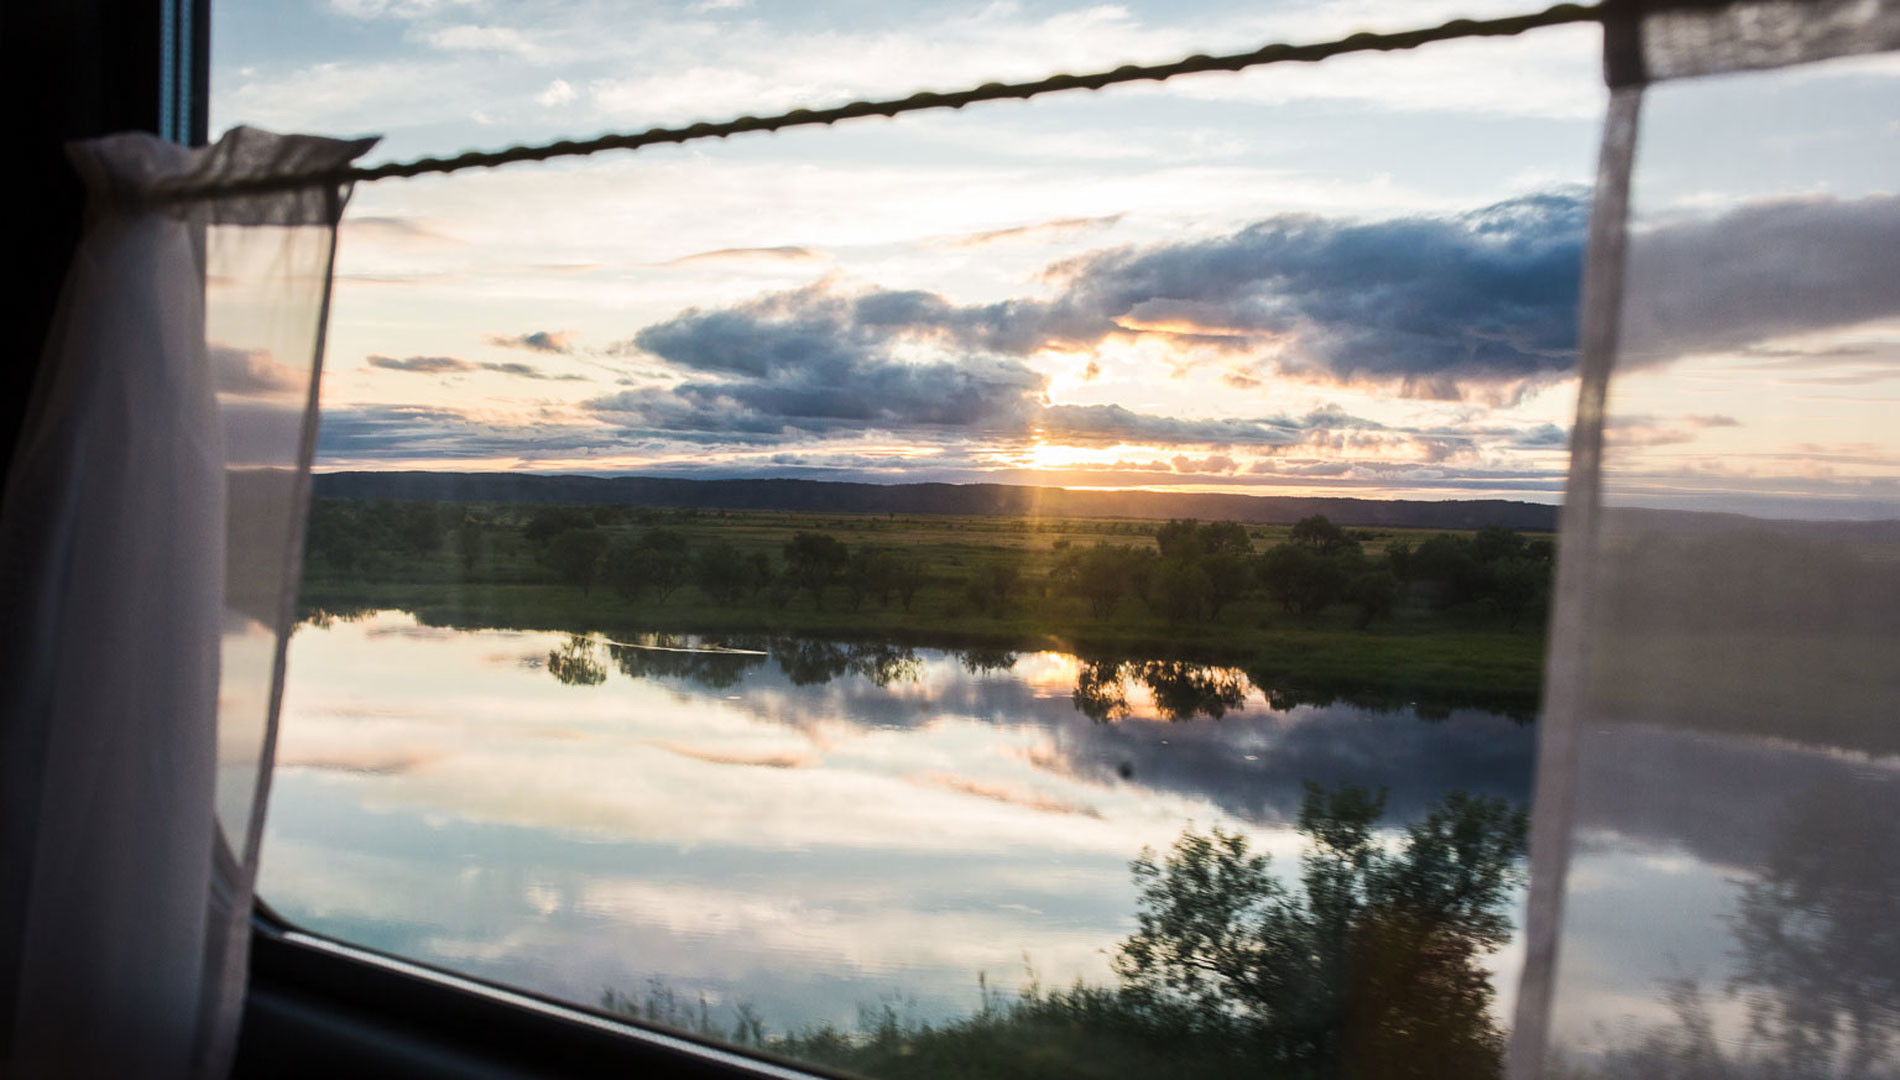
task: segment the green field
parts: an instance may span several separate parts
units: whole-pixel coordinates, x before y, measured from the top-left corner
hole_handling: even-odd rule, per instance
[[[1332,530],[1320,544],[1295,544],[1286,525],[1181,529],[1165,558],[1156,521],[835,514],[323,499],[314,503],[301,599],[306,616],[393,607],[434,625],[605,633],[694,633],[713,637],[792,636],[1006,651],[1053,649],[1106,660],[1174,660],[1242,668],[1257,686],[1292,700],[1343,698],[1374,703],[1484,706],[1524,714],[1534,709],[1541,673],[1549,543],[1489,529],[1491,537],[1413,530]],[[1299,565],[1275,578],[1268,551],[1304,547]],[[830,541],[799,541],[816,554],[801,563],[792,542],[802,535]]]

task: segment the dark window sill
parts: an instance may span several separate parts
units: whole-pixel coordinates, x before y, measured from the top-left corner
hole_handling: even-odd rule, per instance
[[[254,921],[250,989],[233,1078],[261,1078],[402,1076],[427,1080],[488,1080],[615,1075],[762,1080],[804,1080],[826,1074],[762,1060],[684,1037],[645,1028],[611,1016],[303,933],[264,913]]]

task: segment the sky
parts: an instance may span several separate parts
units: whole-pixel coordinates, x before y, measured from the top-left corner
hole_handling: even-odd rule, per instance
[[[1575,394],[1575,328],[1585,226],[1604,99],[1594,29],[1563,26],[1512,39],[1467,42],[805,130],[358,187],[339,238],[318,467],[968,481],[1364,496],[1560,498]],[[366,160],[389,160],[1084,70],[1517,10],[1512,3],[1127,4],[490,3],[480,0],[243,0],[218,6],[213,36],[212,124],[385,138]],[[1796,350],[1769,379],[1836,378],[1849,349],[1861,386],[1891,402],[1900,365],[1899,302],[1876,282],[1893,269],[1896,69],[1858,60],[1800,71],[1737,110],[1734,87],[1653,93],[1636,212],[1643,233],[1631,269],[1664,275],[1762,249],[1811,250],[1819,237],[1859,239],[1835,275],[1857,286],[1816,316],[1743,272],[1650,323],[1632,407],[1611,426],[1645,498],[1771,511],[1792,498],[1900,505],[1894,449],[1870,413],[1755,442],[1786,395],[1758,391],[1711,406],[1685,368]]]

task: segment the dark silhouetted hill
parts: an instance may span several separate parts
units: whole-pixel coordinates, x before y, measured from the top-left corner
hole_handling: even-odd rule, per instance
[[[1523,530],[1550,531],[1556,529],[1556,506],[1507,500],[1389,500],[1138,491],[1098,491],[997,484],[912,483],[891,485],[788,479],[699,480],[670,478],[488,473],[396,472],[341,472],[315,475],[313,493],[322,498],[375,498],[514,503],[609,504],[712,509],[1001,516],[1191,518],[1285,525],[1318,513],[1346,526],[1472,529],[1495,524]]]

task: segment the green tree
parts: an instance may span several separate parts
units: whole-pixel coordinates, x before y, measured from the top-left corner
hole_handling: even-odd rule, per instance
[[[653,528],[644,532],[634,544],[641,555],[648,584],[655,592],[659,601],[663,604],[672,593],[689,582],[693,575],[694,566],[686,536],[677,530],[666,528]]]
[[[1472,537],[1471,544],[1473,556],[1481,563],[1494,563],[1522,555],[1526,543],[1522,536],[1509,528],[1494,525],[1482,528]]]
[[[1483,573],[1469,540],[1449,534],[1435,534],[1422,541],[1409,560],[1413,580],[1429,585],[1437,606],[1446,607],[1476,599],[1481,594]]]
[[[597,529],[570,529],[549,539],[541,559],[553,572],[559,582],[580,588],[584,596],[588,594],[596,580],[608,542],[604,534]]]
[[[927,578],[921,557],[911,554],[895,558],[891,568],[891,584],[904,611],[909,612],[916,596]]]
[[[1151,607],[1169,621],[1176,623],[1202,620],[1210,617],[1212,581],[1203,569],[1199,558],[1170,557],[1162,559],[1150,586],[1148,599]]]
[[[651,528],[633,540],[622,540],[614,543],[605,554],[603,575],[610,588],[629,601],[637,601],[651,591],[662,604],[676,590],[693,579],[696,567],[683,534],[667,528]]]
[[[1211,522],[1201,527],[1200,541],[1203,553],[1210,556],[1226,555],[1243,556],[1252,555],[1252,545],[1245,526],[1235,522]]]
[[[788,581],[796,589],[810,592],[815,606],[822,611],[824,591],[842,575],[849,561],[849,552],[845,545],[836,538],[827,534],[799,532],[784,544],[785,571]]]
[[[1199,524],[1193,519],[1181,520],[1170,520],[1156,529],[1155,537],[1158,550],[1163,558],[1191,558],[1202,554]]]
[[[1384,552],[1388,567],[1398,582],[1402,584],[1411,581],[1412,569],[1413,547],[1407,540],[1399,539],[1387,544]]]
[[[692,582],[715,604],[727,607],[756,592],[761,585],[759,561],[744,556],[728,541],[719,541],[702,548],[692,560]]]
[[[1340,556],[1323,554],[1312,546],[1300,543],[1288,543],[1275,546],[1263,554],[1259,566],[1259,578],[1266,589],[1288,612],[1311,617],[1341,598],[1348,580],[1345,562]]]
[[[1347,598],[1357,611],[1357,626],[1361,629],[1369,628],[1373,620],[1390,617],[1395,607],[1399,590],[1398,580],[1390,570],[1382,568],[1361,574],[1350,581],[1346,591]]]
[[[480,559],[486,546],[487,522],[470,514],[464,516],[456,532],[456,551],[461,560],[464,579],[472,577],[477,563]]]
[[[1253,569],[1247,556],[1225,549],[1212,552],[1201,559],[1199,566],[1208,579],[1207,607],[1206,618],[1217,619],[1227,605],[1244,593],[1252,583]]]
[[[899,571],[899,559],[894,553],[886,549],[862,543],[852,554],[844,574],[848,601],[853,611],[858,610],[866,598],[876,597],[880,607],[888,607],[896,588]]]
[[[597,526],[592,514],[575,507],[548,506],[535,509],[523,529],[523,537],[538,547],[550,541],[562,532],[578,529],[591,529]]]
[[[1333,523],[1325,515],[1313,515],[1298,521],[1290,530],[1290,539],[1292,543],[1321,552],[1332,552],[1354,543],[1341,528]]]
[[[1067,553],[1056,567],[1051,584],[1060,592],[1086,599],[1093,618],[1107,619],[1124,596],[1146,594],[1157,560],[1154,552],[1127,547],[1098,543],[1088,548]]]
[[[400,514],[398,529],[402,545],[411,555],[424,556],[432,554],[441,548],[444,537],[444,529],[437,505],[433,503],[418,502],[405,505]]]
[[[1542,609],[1550,593],[1551,565],[1519,555],[1500,560],[1489,568],[1490,594],[1512,630],[1517,629],[1527,614]]]
[[[1012,562],[990,564],[979,568],[965,583],[965,597],[979,612],[993,617],[1002,615],[1019,592],[1021,583],[1019,568]]]

